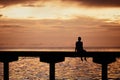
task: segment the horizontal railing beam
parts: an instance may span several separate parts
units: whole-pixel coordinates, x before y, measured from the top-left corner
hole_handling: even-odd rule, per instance
[[[38,57],[47,55],[50,56],[54,56],[69,57],[82,57],[80,56],[86,57],[84,56],[88,57],[101,56],[107,56],[120,57],[120,52],[93,52],[95,51],[91,52],[85,52],[82,56],[80,53],[69,51],[0,51],[0,56],[19,56],[23,57],[21,56],[32,57]]]

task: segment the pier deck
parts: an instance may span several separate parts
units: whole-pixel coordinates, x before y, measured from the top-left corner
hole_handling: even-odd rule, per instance
[[[102,65],[102,80],[108,80],[107,68],[108,64],[109,64],[116,61],[117,60],[115,59],[120,57],[120,52],[98,52],[100,51],[96,52],[95,51],[87,52],[86,52],[83,54],[82,55],[76,52],[68,51],[0,51],[0,61],[4,63],[4,80],[9,80],[9,62],[16,61],[18,60],[18,57],[40,57],[40,61],[43,62],[49,63],[50,65],[50,71],[49,69],[50,74],[49,77],[50,75],[50,80],[55,80],[55,63],[61,62],[65,60],[65,57],[72,57],[74,58],[83,56],[84,57],[89,57],[93,58],[93,62],[97,63]]]

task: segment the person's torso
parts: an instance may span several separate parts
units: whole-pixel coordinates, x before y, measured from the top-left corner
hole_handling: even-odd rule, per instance
[[[76,45],[77,50],[83,50],[83,47],[82,42],[77,42]]]

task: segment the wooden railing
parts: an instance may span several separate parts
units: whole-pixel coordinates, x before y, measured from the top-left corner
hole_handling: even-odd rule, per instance
[[[97,63],[102,65],[102,80],[108,80],[107,68],[108,64],[113,63],[111,62],[115,62],[117,57],[120,57],[120,52],[85,52],[84,55],[79,54],[79,53],[67,51],[0,51],[0,61],[4,63],[4,80],[9,80],[9,63],[13,61],[17,61],[18,59],[18,57],[40,57],[40,61],[43,62],[49,63],[50,65],[50,71],[49,69],[50,75],[49,74],[50,80],[55,80],[55,63],[61,62],[65,60],[65,57],[74,57],[72,58],[78,57],[82,57],[80,56],[87,57],[91,57],[93,58],[93,62]]]

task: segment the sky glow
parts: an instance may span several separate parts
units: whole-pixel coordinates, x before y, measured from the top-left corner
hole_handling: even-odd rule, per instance
[[[1,14],[3,14],[6,18],[21,19],[70,19],[75,18],[80,16],[84,16],[91,17],[98,19],[107,19],[111,21],[118,21],[120,18],[119,19],[120,12],[119,8],[88,8],[75,6],[71,7],[64,7],[63,5],[63,7],[59,5],[60,6],[56,6],[51,4],[49,5],[39,6],[35,7],[27,6],[18,5],[14,6],[1,9]]]
[[[120,11],[119,0],[117,3],[112,0],[109,0],[112,2],[106,2],[105,0],[104,4],[99,0],[93,2],[93,0],[88,0],[88,2],[85,0],[84,1],[80,0],[52,0],[45,1],[43,0],[37,0],[33,1],[33,0],[16,1],[10,2],[6,0],[2,0],[0,4],[0,26],[1,30],[0,35],[3,40],[0,41],[0,45],[3,46],[3,45],[7,46],[9,44],[9,46],[14,44],[15,47],[17,43],[19,46],[22,42],[23,45],[25,41],[28,40],[28,43],[24,46],[32,44],[42,44],[44,46],[50,46],[50,44],[54,44],[54,46],[61,46],[65,44],[67,45],[65,46],[74,46],[74,43],[77,37],[77,36],[81,36],[86,44],[83,45],[88,46],[111,46],[118,47],[120,44],[119,39],[120,41]],[[21,42],[18,36],[19,35],[23,35],[23,37],[21,37]],[[6,40],[7,38],[11,38],[10,41]],[[47,39],[47,44],[43,42]],[[32,38],[33,42],[29,40]],[[35,43],[37,42],[35,41],[39,42],[40,39],[40,43]],[[9,31],[8,27],[9,28],[11,29]],[[29,37],[25,37],[25,35],[27,36]],[[68,41],[66,44],[66,40]],[[7,41],[8,43],[4,43]],[[40,36],[41,38],[37,37]],[[17,28],[20,27],[19,29]]]

